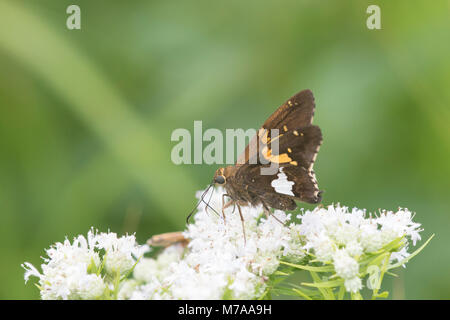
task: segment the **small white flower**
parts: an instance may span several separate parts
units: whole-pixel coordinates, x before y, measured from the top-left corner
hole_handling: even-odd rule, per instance
[[[155,277],[159,279],[164,279],[169,273],[170,265],[179,261],[184,250],[183,245],[173,245],[167,248],[166,248],[158,255],[156,259],[150,258],[142,258],[136,265],[133,272],[134,278],[139,281],[144,282],[151,282]]]
[[[349,255],[355,257],[355,256],[359,256],[363,254],[363,248],[361,244],[356,240],[352,240],[354,241],[350,241],[345,245],[345,249]]]
[[[108,232],[110,233],[100,233],[91,238],[97,248],[105,250],[104,258],[106,271],[111,274],[118,272],[122,274],[129,272],[136,262],[136,260],[143,256],[144,253],[149,251],[149,247],[147,245],[141,246],[136,243],[135,235],[129,235],[118,237],[116,233]]]
[[[138,288],[139,283],[137,280],[131,279],[132,280],[127,280],[123,282],[120,284],[120,288],[118,294],[118,300],[127,300],[131,298],[136,291],[137,286]]]
[[[81,235],[75,238],[72,243],[67,239],[62,243],[58,242],[46,250],[47,257],[41,266],[42,274],[28,262],[22,265],[26,271],[24,277],[27,282],[30,276],[38,277],[42,299],[97,299],[103,296],[107,288],[113,288],[113,284],[106,282],[100,273],[103,263],[107,272],[117,272],[124,273],[129,271],[136,262],[136,257],[143,255],[148,247],[136,245],[135,236],[126,236],[118,238],[115,233],[98,233],[91,229],[88,233],[87,239]],[[105,250],[102,259],[99,254],[101,250]]]
[[[405,259],[410,255],[407,250],[408,249],[405,245],[400,251],[396,252],[392,252],[391,256],[390,257],[390,263],[399,262]],[[403,263],[403,267],[407,267],[404,265]]]
[[[345,280],[344,284],[347,291],[350,292],[355,293],[361,290],[362,288],[362,282],[360,278],[358,277],[353,277],[355,278],[347,279]]]
[[[101,276],[94,274],[88,274],[86,275],[82,275],[80,276],[76,285],[79,297],[83,300],[87,300],[96,299],[102,296],[106,288],[106,286]]]
[[[72,244],[67,239],[62,243],[57,243],[48,249],[46,251],[48,258],[44,258],[45,263],[41,265],[42,273],[41,273],[29,263],[24,263],[25,273],[25,282],[31,276],[39,277],[39,285],[41,288],[41,295],[42,299],[93,299],[97,298],[103,294],[106,287],[104,281],[100,276],[88,272],[89,268],[97,269],[100,265],[100,259],[98,253],[94,251],[94,247],[82,236],[75,238]]]
[[[334,268],[338,276],[339,276],[345,279],[351,279],[357,276],[359,269],[359,264],[354,258],[350,257],[346,251],[341,249],[336,251],[333,255],[333,260]]]
[[[31,276],[41,278],[42,274],[30,263],[28,262],[23,263],[25,264],[20,265],[26,270],[24,275],[25,283],[28,281]]]
[[[129,298],[131,300],[147,300],[151,299],[156,300],[169,299],[173,298],[165,292],[164,288],[159,281],[154,277],[151,281],[145,284],[141,285],[135,287],[135,290],[130,293]]]
[[[134,278],[139,281],[146,282],[150,282],[152,279],[158,272],[158,268],[156,260],[151,258],[143,258],[138,262],[133,271]]]

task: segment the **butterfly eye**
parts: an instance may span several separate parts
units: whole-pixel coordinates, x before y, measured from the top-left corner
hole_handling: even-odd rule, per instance
[[[225,182],[225,177],[221,175],[219,175],[215,177],[215,183],[220,184],[224,184]]]

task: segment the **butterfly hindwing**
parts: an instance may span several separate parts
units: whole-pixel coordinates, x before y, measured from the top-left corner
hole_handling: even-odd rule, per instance
[[[251,194],[255,195],[262,200],[263,203],[272,208],[283,210],[294,210],[297,206],[294,200],[298,200],[304,202],[313,204],[321,202],[321,192],[318,188],[317,182],[314,171],[307,171],[304,167],[298,166],[294,166],[289,164],[284,166],[279,167],[277,173],[270,175],[261,175],[260,166],[254,165],[250,165],[246,174],[237,177],[241,185]]]
[[[266,206],[282,210],[294,210],[297,206],[293,198],[285,193],[278,193],[272,185],[272,181],[277,180],[277,176],[278,172],[272,175],[261,175],[261,165],[246,165],[245,171],[240,171],[236,177],[238,183],[243,186],[246,191],[251,197],[252,195],[263,201],[255,201],[257,199],[250,199],[257,202],[263,202]]]
[[[309,125],[291,131],[287,131],[274,138],[278,143],[278,151],[273,147],[273,143],[264,144],[261,148],[261,156],[273,163],[266,164],[247,164],[240,167],[236,178],[240,179],[243,185],[248,185],[248,190],[258,195],[271,207],[284,210],[292,210],[295,205],[294,199],[309,203],[317,203],[321,201],[320,190],[319,190],[313,167],[316,156],[322,141],[322,136],[319,126]],[[268,167],[275,162],[279,167],[275,174],[267,175],[262,174],[261,168]]]
[[[283,168],[283,172],[287,177],[287,181],[293,181],[292,191],[294,194],[296,199],[307,203],[314,204],[321,202],[321,192],[318,187],[318,185],[315,174],[313,170],[308,171],[304,167],[294,166],[288,166]]]

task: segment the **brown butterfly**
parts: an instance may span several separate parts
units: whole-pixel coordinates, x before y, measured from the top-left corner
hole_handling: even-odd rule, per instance
[[[293,210],[297,208],[296,200],[313,204],[321,202],[321,191],[319,190],[313,167],[319,148],[322,142],[322,136],[320,128],[312,124],[315,106],[313,94],[310,90],[304,90],[293,96],[277,109],[265,122],[247,146],[245,150],[239,157],[235,165],[220,168],[216,171],[210,188],[214,184],[223,186],[227,192],[222,197],[222,213],[225,220],[224,209],[231,206],[237,206],[242,220],[243,220],[240,206],[250,205],[255,206],[262,205],[266,215],[270,215],[270,208],[285,210]],[[268,168],[277,164],[275,171],[270,174],[262,174],[261,168]],[[271,146],[277,141],[277,149]],[[229,197],[229,201],[225,203],[225,197]],[[201,202],[208,189],[208,188],[202,197]]]

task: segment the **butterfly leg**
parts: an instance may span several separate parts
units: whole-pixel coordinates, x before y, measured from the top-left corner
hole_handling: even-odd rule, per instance
[[[240,205],[238,203],[237,206],[240,216],[242,227],[244,239],[244,247],[246,244],[246,236],[244,223],[244,219],[242,214]]]
[[[231,199],[231,197],[231,196],[227,194],[223,194],[222,197],[222,213],[224,221],[224,223],[226,222],[225,213],[224,215],[224,210],[233,204],[234,206],[235,202],[233,199]],[[225,196],[229,197],[231,200],[229,201],[230,202],[225,203]]]
[[[265,215],[266,215],[266,216],[268,220],[271,215],[276,221],[277,221],[284,226],[286,224],[284,223],[280,220],[273,214],[272,213],[268,207],[263,203],[263,207]]]

